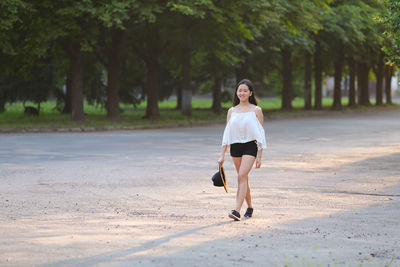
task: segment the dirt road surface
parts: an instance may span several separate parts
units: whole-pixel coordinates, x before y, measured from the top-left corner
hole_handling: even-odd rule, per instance
[[[0,134],[0,266],[387,266],[400,266],[400,111],[395,110],[376,113],[338,114],[326,117],[314,117],[265,121],[268,147],[264,152],[261,169],[252,169],[250,182],[255,210],[253,219],[233,223],[226,214],[234,207],[237,182],[233,165],[227,153],[225,167],[230,192],[226,194],[223,188],[212,186],[211,177],[216,171],[224,125],[174,129],[86,133]]]

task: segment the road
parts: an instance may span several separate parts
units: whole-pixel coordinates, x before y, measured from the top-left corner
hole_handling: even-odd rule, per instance
[[[386,266],[400,266],[400,233],[398,229],[400,216],[400,110],[361,113],[265,120],[268,147],[263,154],[262,168],[250,171],[250,182],[255,210],[253,219],[235,223],[226,216],[235,204],[236,177],[232,162],[228,156],[225,165],[229,188],[227,195],[222,188],[212,186],[211,177],[216,170],[224,125],[173,129],[86,133],[0,134],[0,266],[180,266]]]

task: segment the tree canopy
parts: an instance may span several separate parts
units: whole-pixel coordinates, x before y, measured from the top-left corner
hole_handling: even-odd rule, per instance
[[[250,78],[257,87],[257,93],[262,96],[278,96],[282,98],[282,109],[291,109],[291,102],[296,97],[305,97],[305,108],[312,108],[311,96],[315,96],[314,107],[319,109],[323,92],[322,84],[324,77],[335,76],[334,103],[333,108],[340,110],[342,94],[348,95],[350,104],[369,104],[368,81],[372,73],[377,83],[377,104],[382,103],[382,81],[393,73],[393,64],[400,64],[400,3],[396,0],[302,0],[298,1],[258,0],[233,1],[199,0],[179,1],[141,0],[99,1],[3,0],[0,4],[0,111],[4,111],[6,102],[31,100],[39,103],[51,96],[57,96],[63,112],[70,113],[73,120],[82,120],[84,116],[83,99],[105,106],[109,119],[118,119],[120,115],[119,103],[123,102],[135,105],[142,100],[147,102],[146,118],[159,117],[158,101],[175,94],[177,98],[177,108],[187,115],[191,115],[191,97],[193,93],[211,93],[213,98],[212,109],[217,113],[221,112],[222,92],[229,91],[231,95],[236,82],[243,78]],[[350,79],[350,91],[344,88],[344,79]],[[312,87],[312,76],[316,80]]]
[[[384,48],[385,52],[389,55],[389,61],[400,67],[400,2],[396,0],[386,0],[385,3],[386,12],[383,13],[381,22],[383,22],[386,27],[385,34],[387,38]]]

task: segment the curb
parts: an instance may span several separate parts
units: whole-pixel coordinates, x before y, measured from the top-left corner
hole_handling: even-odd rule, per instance
[[[62,128],[26,128],[20,129],[6,128],[0,129],[0,134],[25,133],[71,133],[94,132],[119,131],[138,130],[164,129],[172,128],[195,127],[199,127],[213,125],[221,124],[225,123],[225,120],[217,120],[215,121],[209,121],[187,122],[183,122],[163,124],[140,125],[136,126],[115,126],[93,127],[84,127]]]

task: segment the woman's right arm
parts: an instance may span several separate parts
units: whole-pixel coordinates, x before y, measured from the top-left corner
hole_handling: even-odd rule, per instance
[[[221,149],[221,155],[218,161],[219,165],[222,166],[224,162],[225,158],[225,155],[228,145],[223,145]],[[225,123],[228,123],[230,119],[232,111],[232,109],[231,107],[228,111],[227,116],[227,122]]]
[[[227,149],[227,145],[223,145],[225,146],[222,146],[221,153],[221,155],[219,159],[218,158],[218,163],[221,167],[223,165],[225,158],[225,153]]]
[[[228,110],[226,123],[228,123],[230,119],[232,112],[233,107],[232,109],[232,107]]]

